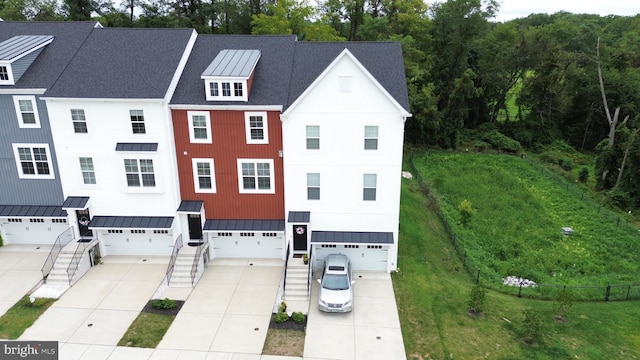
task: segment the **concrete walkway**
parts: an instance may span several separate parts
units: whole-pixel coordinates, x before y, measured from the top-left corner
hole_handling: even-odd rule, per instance
[[[50,250],[51,245],[17,245],[9,244],[0,247],[0,316],[3,314],[38,284],[42,278],[41,269]]]

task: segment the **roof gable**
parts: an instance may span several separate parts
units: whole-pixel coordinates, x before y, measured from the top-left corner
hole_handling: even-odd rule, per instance
[[[337,65],[342,59],[346,58],[350,59],[375,86],[382,93],[389,99],[403,116],[411,116],[407,109],[399,103],[397,99],[389,93],[385,87],[381,85],[377,78],[373,75],[368,70],[351,52],[348,48],[344,48],[341,53],[336,56],[330,64],[317,76],[313,82],[309,85],[297,96],[293,93],[289,100],[290,104],[283,114],[285,116],[292,111],[300,102],[304,101],[304,99]],[[302,68],[302,63],[297,65]],[[293,92],[295,89],[292,85]],[[405,96],[406,94],[406,86],[405,88]],[[306,65],[304,68],[308,68]]]

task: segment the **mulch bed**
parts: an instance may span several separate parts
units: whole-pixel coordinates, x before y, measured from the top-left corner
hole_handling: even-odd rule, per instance
[[[273,329],[290,330],[295,330],[305,332],[307,319],[306,316],[303,323],[298,323],[290,319],[285,322],[280,323],[276,323],[273,319],[273,317],[272,317],[269,324],[269,328]]]
[[[175,300],[176,304],[176,307],[171,309],[157,309],[152,306],[152,301],[147,302],[147,303],[142,310],[142,312],[152,313],[154,314],[169,315],[176,316],[180,310],[184,303],[184,301],[179,300]]]

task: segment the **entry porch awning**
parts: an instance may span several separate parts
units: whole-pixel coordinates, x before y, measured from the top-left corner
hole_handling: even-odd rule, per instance
[[[288,222],[291,223],[309,223],[310,221],[310,212],[308,211],[290,211],[288,214]]]
[[[199,214],[201,212],[203,205],[203,201],[182,200],[177,211],[179,213],[190,213],[194,214],[195,213]]]
[[[65,200],[62,206],[63,209],[72,210],[82,210],[87,208],[88,207],[89,197],[79,196],[68,196]]]
[[[89,228],[93,229],[98,228],[109,228],[113,229],[124,228],[149,229],[171,229],[174,217],[158,217],[136,216],[94,216],[91,220]]]
[[[389,244],[389,245],[394,244],[393,233],[389,232],[353,232],[331,231],[312,231],[311,243],[338,244],[373,244],[380,245]]]
[[[204,226],[204,231],[284,231],[285,225],[284,220],[255,220],[251,219],[247,220],[227,219],[207,219]]]
[[[54,218],[63,217],[67,217],[67,212],[59,206],[51,206],[29,205],[0,205],[0,217],[49,217]]]

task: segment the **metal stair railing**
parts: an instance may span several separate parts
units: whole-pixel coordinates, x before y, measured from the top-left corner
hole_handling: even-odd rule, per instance
[[[307,298],[310,299],[312,279],[314,263],[313,254],[313,246],[311,246],[309,253],[309,263],[307,283]]]
[[[287,241],[287,247],[285,261],[283,275],[283,296],[287,295],[286,294],[286,283],[287,271],[288,263],[290,252],[290,245]]]
[[[191,276],[191,280],[192,286],[194,286],[195,278],[197,274],[199,262],[200,257],[202,253],[202,249],[204,248],[208,241],[209,240],[204,240],[202,243],[197,246],[196,254],[195,254],[190,274]]]
[[[51,250],[48,255],[42,268],[41,267],[41,271],[43,275],[43,281],[47,278],[53,268],[58,257],[63,248],[73,240],[74,240],[74,232],[72,227],[70,227],[60,234],[57,238],[53,245]]]
[[[168,267],[166,273],[166,277],[167,285],[169,285],[172,274],[174,270],[175,265],[178,253],[183,246],[182,234],[180,234],[176,239]]]

